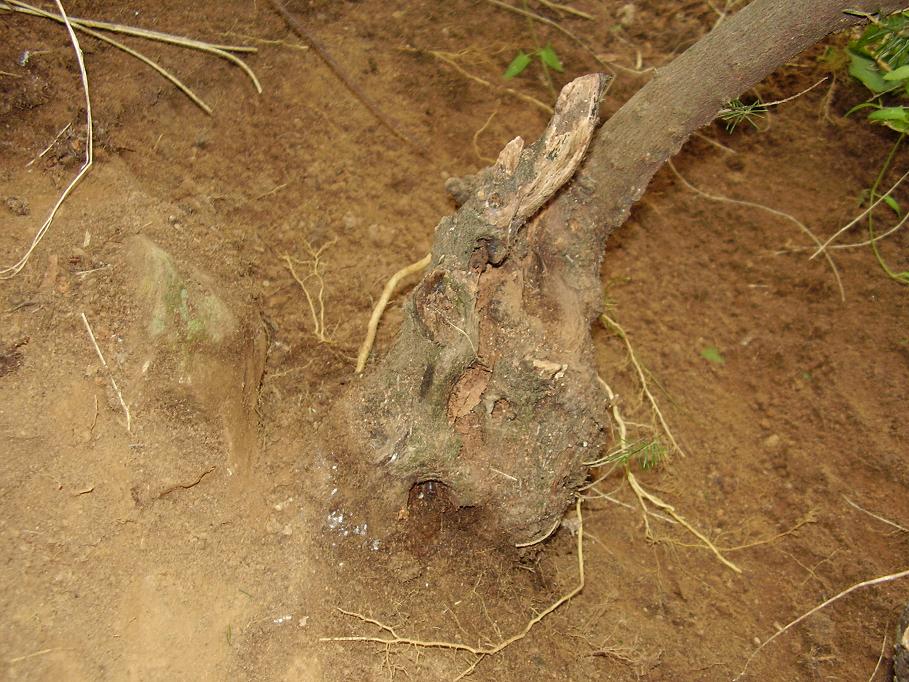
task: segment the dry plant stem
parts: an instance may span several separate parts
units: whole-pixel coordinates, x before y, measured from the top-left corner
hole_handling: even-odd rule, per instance
[[[262,93],[261,85],[252,69],[245,62],[229,52],[255,53],[257,49],[253,47],[214,44],[171,34],[124,25],[81,18],[71,18],[71,22],[74,26],[90,28],[127,35],[197,50],[213,54],[238,66],[250,79],[258,93]],[[63,23],[62,16],[51,14],[18,0],[6,0],[0,3],[0,8],[46,18]]]
[[[572,32],[559,24],[536,13],[509,4],[500,0],[485,0],[491,4],[529,18],[533,20],[551,27],[559,31],[568,37],[592,56],[596,63],[614,75],[608,64],[599,58],[589,45]]]
[[[650,390],[642,367],[637,358],[627,334],[621,325],[610,317],[605,313],[601,313],[601,319],[611,326],[618,332],[626,346],[631,361],[637,374],[643,390],[666,435],[669,439],[676,451],[683,457],[685,457],[685,453],[678,444],[661,411],[653,395]]]
[[[883,194],[856,217],[838,230],[817,249],[808,260],[814,259],[818,255],[822,253],[826,253],[827,248],[840,236],[863,219],[889,196],[893,193],[896,189],[909,175],[909,171],[907,171],[893,184],[887,192]]]
[[[476,656],[474,662],[455,679],[461,679],[472,672],[483,658],[498,654],[512,644],[526,637],[533,628],[545,618],[579,594],[585,587],[585,571],[583,549],[583,514],[581,510],[581,499],[577,498],[575,504],[575,508],[578,520],[577,537],[576,543],[578,560],[578,583],[576,587],[558,599],[528,621],[524,628],[493,646],[479,647],[443,640],[425,640],[399,636],[393,628],[379,621],[356,612],[338,608],[339,612],[375,626],[388,633],[392,638],[368,636],[337,636],[319,638],[323,642],[371,642],[386,645],[407,645],[422,648],[446,649],[467,652]]]
[[[114,391],[117,396],[126,419],[126,426],[127,432],[131,432],[131,417],[129,409],[115,380],[113,374],[102,353],[89,322],[84,312],[82,312],[81,317],[90,339],[101,363],[108,375],[109,380]]]
[[[810,238],[819,248],[815,255],[825,249],[817,236],[803,223],[790,214],[784,212],[765,205],[745,200],[741,200],[708,193],[695,186],[682,176],[670,160],[666,163],[672,171],[685,187],[698,195],[710,200],[725,203],[759,209],[792,222]],[[830,255],[825,252],[824,254],[830,266],[836,281],[840,294],[841,300],[845,302],[845,292],[838,269]]]
[[[862,507],[843,494],[844,500],[851,506],[875,519],[893,527],[899,531],[905,533],[909,533],[909,528],[906,527],[884,517],[874,513]]]
[[[365,366],[376,336],[377,328],[383,313],[390,299],[401,280],[410,275],[424,270],[429,264],[431,260],[431,254],[427,254],[424,258],[403,268],[395,273],[387,282],[379,299],[374,308],[368,324],[367,333],[359,352],[355,373],[360,374]]]
[[[279,0],[269,0],[273,8],[283,19],[289,28],[309,45],[342,83],[390,133],[413,148],[419,149],[415,142],[401,131],[400,125],[387,114],[383,113],[364,92],[346,73],[335,60],[321,42],[316,39],[303,25],[303,24],[284,7]]]
[[[750,664],[757,654],[770,643],[793,627],[807,618],[823,609],[838,600],[857,590],[897,580],[902,578],[909,577],[909,568],[899,572],[857,583],[844,590],[798,617],[776,632],[758,646],[751,654],[742,670],[733,680],[738,680],[745,675]]]
[[[73,28],[93,37],[98,40],[107,43],[141,61],[156,71],[186,95],[207,114],[212,115],[212,109],[188,87],[174,75],[140,52],[131,48],[120,42],[76,22],[72,22]],[[57,21],[58,16],[36,9],[35,15]]]
[[[596,18],[585,12],[560,3],[554,2],[551,0],[536,0],[542,5],[558,12],[562,12],[570,14],[589,20],[593,20]]]
[[[83,87],[86,109],[86,153],[84,162],[78,173],[63,191],[44,222],[36,233],[29,248],[16,264],[0,270],[0,279],[9,279],[15,276],[25,267],[34,251],[48,230],[62,204],[76,186],[89,171],[93,163],[93,126],[88,77],[85,68],[82,50],[74,30],[64,10],[60,0],[55,0],[68,33],[75,52]]]

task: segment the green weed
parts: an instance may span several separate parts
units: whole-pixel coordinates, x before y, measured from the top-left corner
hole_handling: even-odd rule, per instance
[[[876,15],[852,12],[868,19],[870,23],[858,38],[850,42],[846,48],[849,74],[863,84],[872,94],[867,100],[851,108],[846,116],[855,112],[870,109],[867,118],[870,122],[888,127],[900,134],[883,163],[871,187],[862,193],[862,205],[870,206],[880,200],[900,218],[904,214],[900,203],[892,196],[882,194],[879,190],[896,154],[909,130],[909,107],[905,102],[909,96],[909,12],[903,11],[882,18]],[[889,277],[900,283],[909,285],[909,271],[896,272],[890,267],[881,254],[875,228],[873,211],[867,211],[867,222],[870,246],[880,266]]]

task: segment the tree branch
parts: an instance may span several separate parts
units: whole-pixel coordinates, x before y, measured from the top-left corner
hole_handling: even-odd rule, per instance
[[[658,70],[653,79],[639,91],[599,129],[578,178],[579,184],[587,188],[583,200],[601,239],[626,220],[632,205],[644,192],[651,178],[667,159],[677,152],[692,133],[713,120],[725,104],[759,82],[785,62],[831,33],[859,23],[862,19],[844,12],[850,10],[887,13],[903,8],[904,0],[756,0],[728,19],[666,67]]]

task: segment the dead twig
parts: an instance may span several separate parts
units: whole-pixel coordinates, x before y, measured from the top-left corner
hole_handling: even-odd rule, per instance
[[[382,112],[356,83],[352,80],[331,55],[321,42],[316,39],[303,25],[298,19],[294,16],[281,4],[280,0],[269,0],[270,4],[283,19],[289,28],[309,45],[342,83],[373,115],[389,132],[415,150],[420,150],[417,144],[408,136],[402,132],[399,124],[389,115]]]

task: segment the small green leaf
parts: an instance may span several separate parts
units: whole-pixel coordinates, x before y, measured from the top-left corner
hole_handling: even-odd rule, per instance
[[[855,112],[867,108],[877,108],[880,106],[875,102],[864,102],[850,108],[845,114],[846,118]]]
[[[901,106],[895,107],[884,107],[877,110],[868,115],[868,120],[880,123],[898,132],[902,133],[909,132],[909,110]]]
[[[897,200],[890,195],[883,196],[884,203],[895,212],[898,217],[902,214],[902,210]]]
[[[725,359],[718,349],[713,346],[709,346],[701,350],[701,356],[710,362],[717,364],[725,364]]]
[[[888,81],[897,81],[909,79],[909,65],[903,65],[883,75],[883,80]]]
[[[563,66],[557,54],[549,43],[545,47],[539,50],[538,55],[542,62],[547,66],[558,72],[563,72],[564,70]]]
[[[881,122],[886,121],[909,121],[909,114],[905,108],[901,106],[896,106],[892,107],[883,107],[867,115],[869,120]]]
[[[502,78],[509,80],[521,74],[525,70],[532,60],[531,56],[527,54],[522,50],[516,55],[504,73]]]
[[[878,94],[886,92],[899,86],[899,83],[888,83],[882,76],[879,68],[874,60],[869,57],[850,50],[849,52],[850,60],[849,73],[863,84],[874,93]]]

